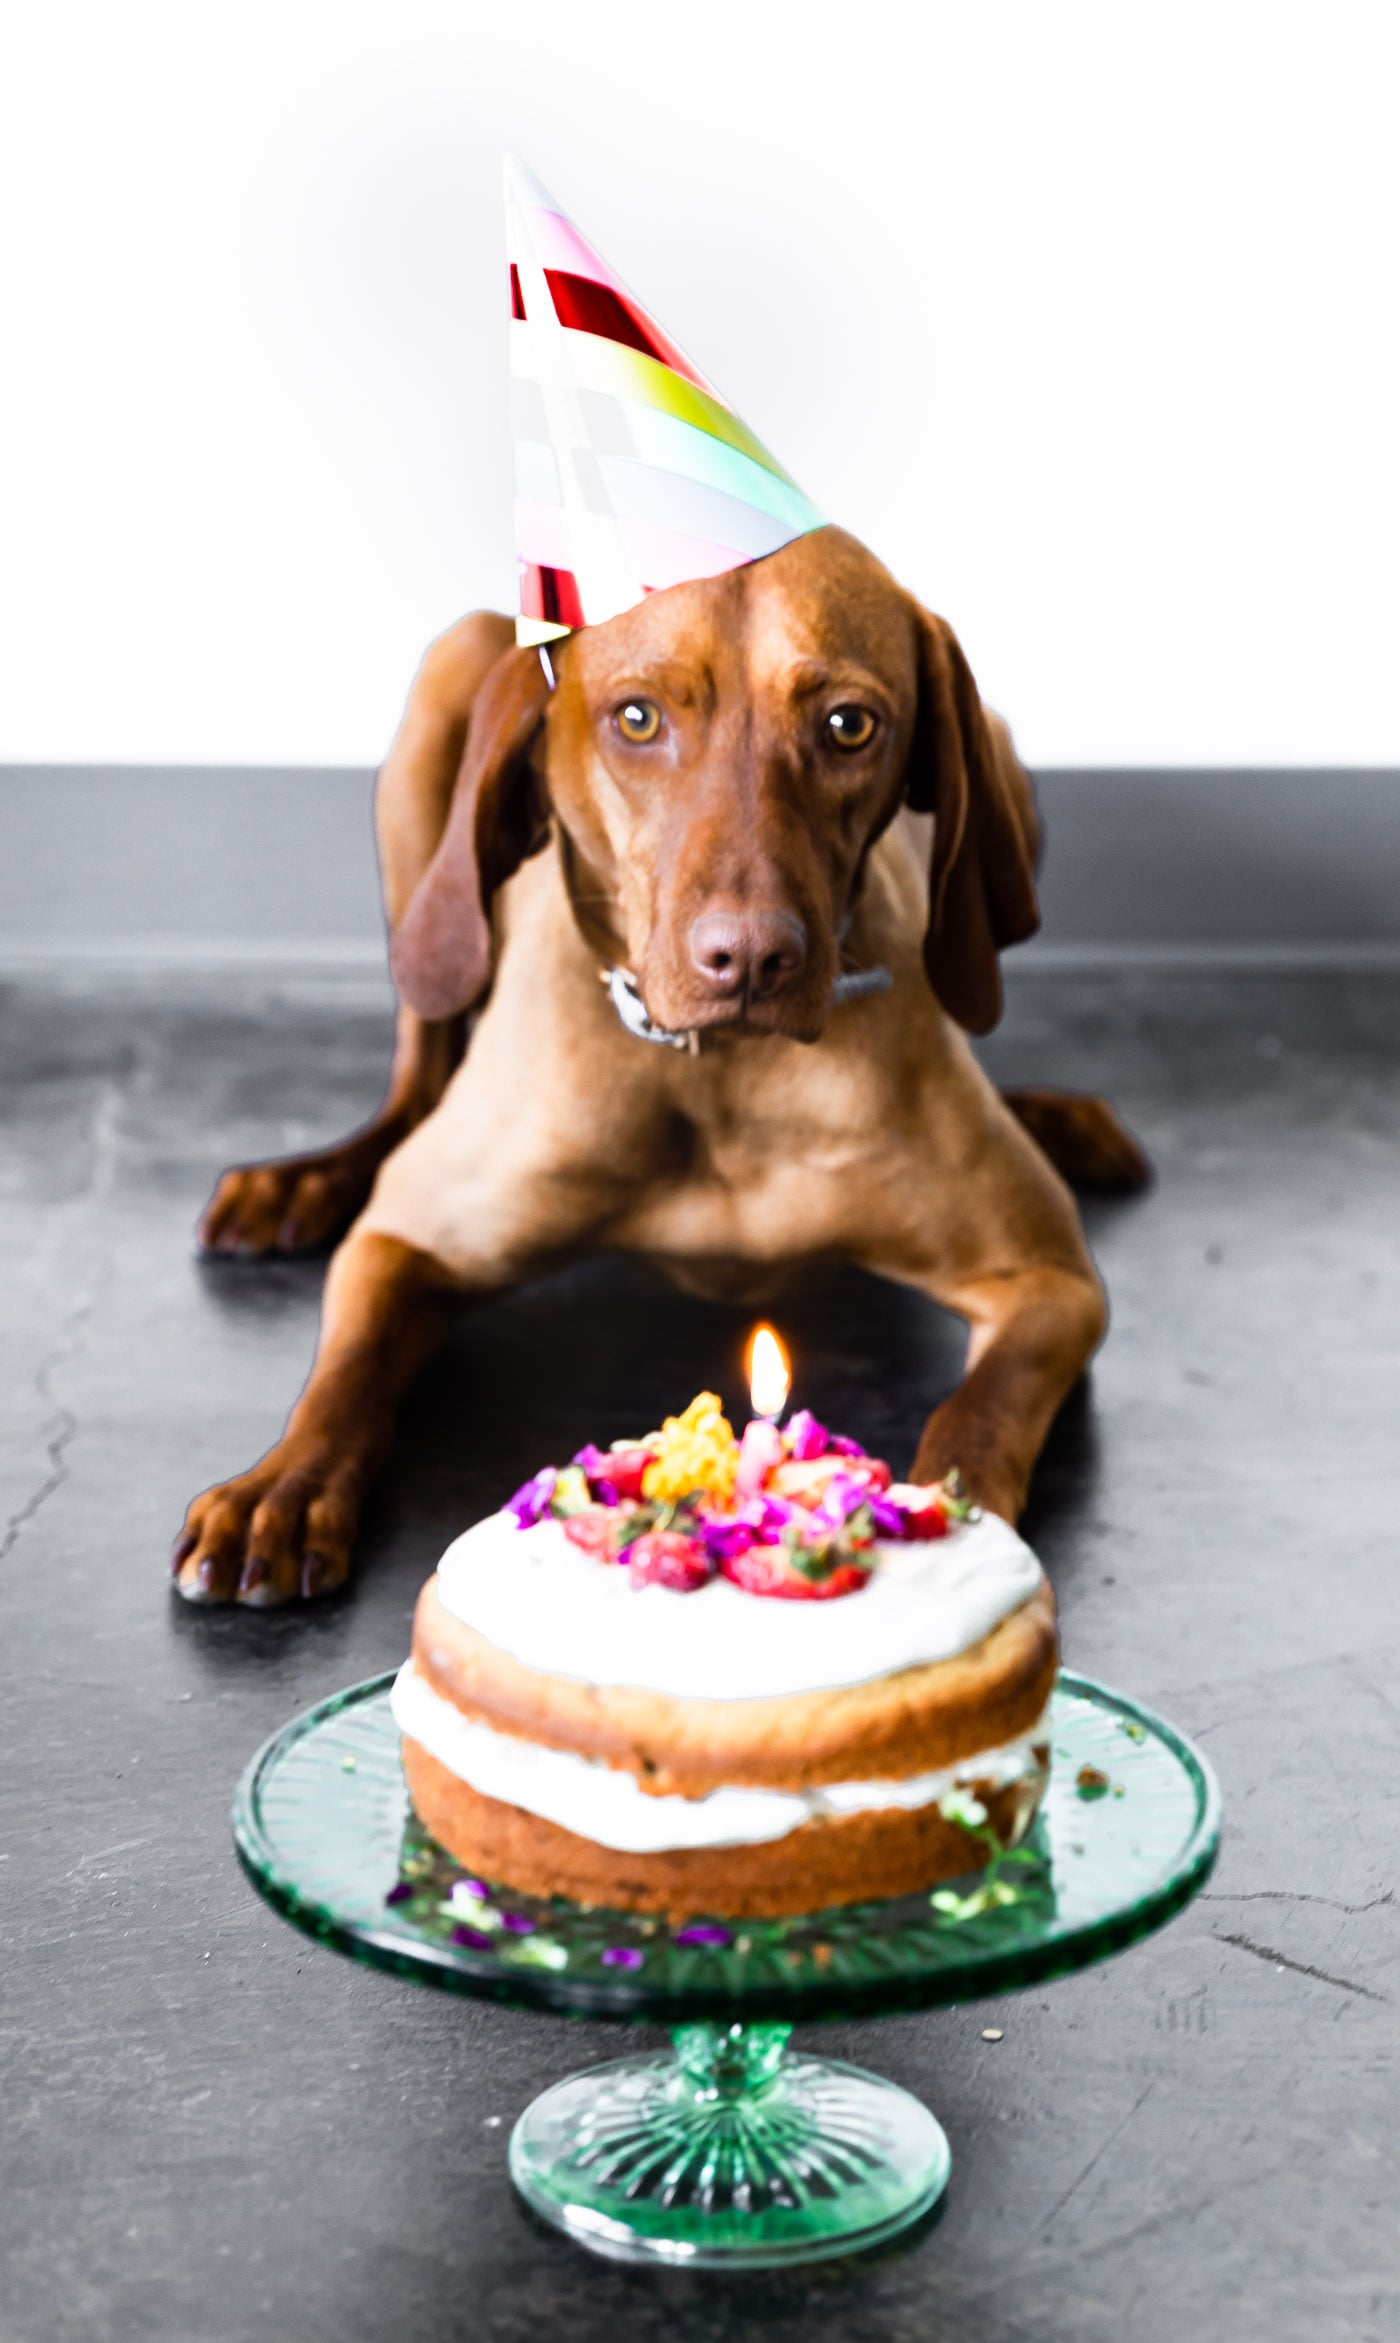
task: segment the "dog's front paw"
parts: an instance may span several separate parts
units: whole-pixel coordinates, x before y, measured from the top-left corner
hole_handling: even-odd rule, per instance
[[[368,1199],[378,1165],[388,1150],[376,1131],[322,1152],[277,1162],[232,1168],[223,1174],[198,1226],[197,1241],[200,1251],[213,1256],[245,1258],[319,1251],[339,1240]]]
[[[204,1492],[192,1502],[170,1560],[176,1590],[188,1601],[270,1607],[330,1593],[346,1582],[358,1512],[358,1493],[344,1463],[315,1453],[299,1454],[287,1440],[249,1473]]]
[[[935,1410],[924,1430],[909,1477],[916,1486],[939,1482],[956,1473],[963,1495],[977,1506],[1014,1524],[1025,1505],[1026,1475],[1013,1460],[1001,1453],[994,1431],[958,1405],[957,1393]]]

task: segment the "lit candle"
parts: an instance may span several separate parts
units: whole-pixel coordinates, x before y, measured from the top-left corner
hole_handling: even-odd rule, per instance
[[[790,1392],[792,1379],[789,1358],[781,1339],[771,1325],[760,1323],[753,1329],[746,1356],[753,1416],[775,1422],[781,1416]]]
[[[750,1339],[746,1362],[749,1376],[752,1416],[742,1435],[735,1496],[741,1501],[758,1493],[769,1470],[783,1461],[785,1450],[778,1423],[791,1388],[791,1367],[783,1343],[770,1325],[759,1323]]]

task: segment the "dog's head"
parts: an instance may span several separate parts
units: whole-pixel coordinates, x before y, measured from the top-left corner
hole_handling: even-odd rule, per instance
[[[447,830],[395,937],[394,972],[407,1001],[436,1018],[470,1005],[490,978],[490,895],[556,825],[576,919],[601,962],[629,969],[654,1022],[673,1031],[727,1029],[816,1040],[824,1028],[847,928],[871,848],[902,804],[935,815],[924,960],[944,1008],[971,1031],[988,1030],[1001,1011],[997,952],[1034,931],[1033,838],[952,630],[913,601],[853,538],[825,527],[760,562],[650,597],[635,609],[551,646],[554,691],[535,650],[505,652],[481,690]]]

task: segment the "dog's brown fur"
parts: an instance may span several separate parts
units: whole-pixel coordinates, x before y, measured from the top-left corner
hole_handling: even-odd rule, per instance
[[[314,1371],[281,1440],[251,1472],[194,1500],[173,1560],[180,1590],[195,1599],[274,1603],[343,1581],[365,1489],[386,1454],[400,1397],[451,1320],[454,1299],[496,1293],[587,1247],[644,1253],[689,1290],[763,1302],[814,1263],[849,1260],[915,1287],[970,1322],[965,1379],[928,1420],[912,1471],[927,1480],[958,1464],[981,1502],[1014,1520],[1051,1418],[1102,1337],[1105,1305],[1071,1199],[1049,1158],[1086,1184],[1133,1188],[1147,1175],[1136,1146],[1102,1102],[1039,1092],[997,1096],[958,1030],[985,1031],[1000,1013],[999,950],[1034,929],[1036,826],[1029,785],[1000,723],[984,711],[957,641],[848,536],[823,528],[763,562],[664,594],[553,647],[557,689],[502,618],[465,619],[428,653],[377,793],[378,844],[401,1005],[393,1071],[381,1115],[338,1151],[225,1174],[202,1226],[212,1252],[256,1254],[325,1242],[359,1213],[331,1265]],[[598,979],[609,966],[630,968],[657,1024],[700,1037],[692,1052],[649,1046],[625,1031]],[[831,1007],[837,966],[890,968],[891,991]],[[836,706],[867,708],[877,720],[867,748],[840,748],[826,720]],[[629,743],[616,711],[642,696],[662,711],[655,741]]]

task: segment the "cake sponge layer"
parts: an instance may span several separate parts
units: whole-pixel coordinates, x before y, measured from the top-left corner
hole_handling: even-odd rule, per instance
[[[562,1895],[583,1903],[662,1914],[674,1924],[703,1914],[734,1918],[776,1918],[913,1893],[983,1865],[986,1849],[933,1806],[891,1808],[805,1822],[776,1843],[631,1853],[601,1846],[538,1816],[476,1791],[407,1734],[402,1743],[403,1765],[414,1809],[430,1834],[467,1870],[531,1895]],[[1043,1774],[1002,1788],[969,1780],[1001,1842],[1012,1845],[1030,1824],[1043,1786]]]
[[[412,1651],[416,1670],[442,1698],[493,1729],[627,1771],[654,1792],[700,1798],[722,1785],[801,1789],[831,1783],[903,1778],[931,1771],[1024,1735],[1038,1722],[1050,1697],[1058,1659],[1053,1596],[1043,1578],[1033,1595],[969,1649],[955,1656],[838,1689],[742,1700],[691,1700],[629,1686],[608,1686],[531,1670],[446,1611],[429,1579],[415,1612]],[[956,1869],[968,1869],[967,1841],[962,1840]],[[801,1832],[783,1842],[785,1855]]]

